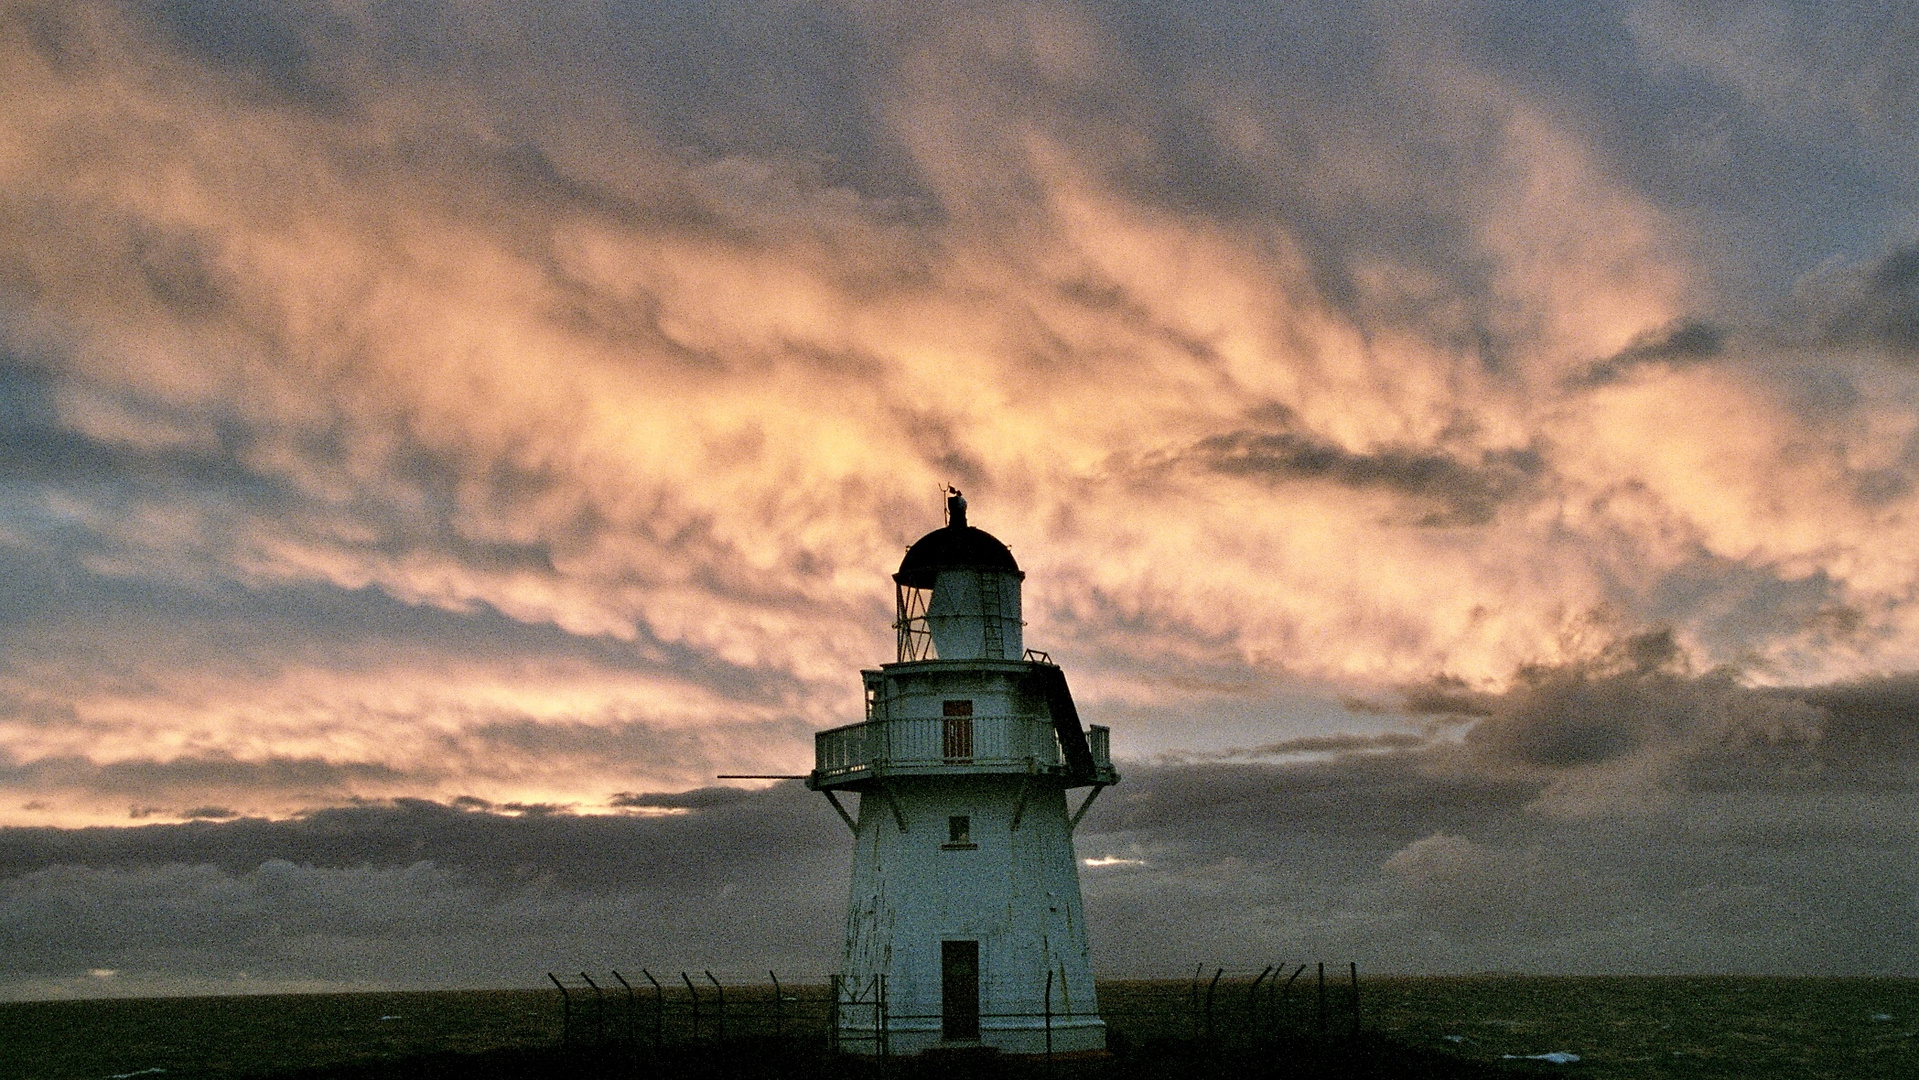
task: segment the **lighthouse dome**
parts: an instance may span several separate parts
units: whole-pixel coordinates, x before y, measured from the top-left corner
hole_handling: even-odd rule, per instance
[[[956,491],[948,501],[949,524],[929,533],[909,547],[895,576],[896,583],[909,588],[929,589],[934,587],[940,571],[958,569],[1004,571],[1023,577],[1010,550],[994,536],[966,523],[965,501]]]
[[[1007,546],[984,530],[962,524],[947,526],[927,534],[909,548],[894,578],[900,585],[916,588],[933,588],[939,571],[949,569],[998,570],[1020,574],[1016,561]]]

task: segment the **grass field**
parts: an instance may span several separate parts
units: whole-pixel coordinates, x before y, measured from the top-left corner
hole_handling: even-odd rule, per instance
[[[1458,978],[1370,978],[1362,983],[1361,1018],[1365,1028],[1404,1042],[1527,1073],[1622,1078],[1919,1078],[1919,979],[1557,978],[1482,976]],[[296,1068],[368,1062],[438,1052],[556,1044],[562,1035],[559,995],[548,991],[448,992],[20,1003],[0,1005],[0,1080],[90,1080],[142,1076],[159,1080],[248,1078]],[[1115,1037],[1135,1042],[1206,1035],[1203,1002],[1186,983],[1102,983],[1102,1001]],[[1217,986],[1211,1014],[1213,1039],[1243,1043],[1262,1035],[1317,1032],[1317,995],[1303,982],[1282,998],[1250,995],[1246,979]],[[774,1007],[766,987],[729,987],[729,1037],[771,1034]],[[590,998],[575,1001],[575,1037],[625,1034],[628,1015],[617,992],[602,1019]],[[788,1033],[818,1025],[825,1012],[821,987],[789,988],[779,1019]],[[669,1000],[663,1037],[670,1043],[693,1034],[684,990]],[[1351,1022],[1345,988],[1329,992],[1328,1029],[1337,1037]],[[642,996],[631,1032],[643,1041],[652,1039],[651,1015]],[[1551,1064],[1528,1057],[1553,1052],[1578,1054],[1578,1064]],[[712,1037],[716,1019],[708,997],[699,1033]]]

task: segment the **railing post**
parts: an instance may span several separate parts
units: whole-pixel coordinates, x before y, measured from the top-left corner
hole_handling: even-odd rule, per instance
[[[724,988],[708,969],[703,972],[706,978],[715,986],[717,994],[717,1008],[716,1041],[723,1043],[725,1039],[725,1011]]]
[[[563,1017],[562,1046],[566,1045],[570,1042],[571,1024],[571,1008],[570,995],[567,989],[550,971],[548,977],[562,994],[563,1002]]]
[[[781,987],[775,972],[769,969],[768,973],[773,985],[774,997],[775,1039],[783,1038],[783,999]]]

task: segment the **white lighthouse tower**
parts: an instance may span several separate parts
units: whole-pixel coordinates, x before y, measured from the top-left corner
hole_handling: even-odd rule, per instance
[[[855,854],[840,983],[839,1034],[844,1046],[910,1054],[937,1047],[982,1046],[1025,1054],[1103,1050],[1106,1040],[1095,992],[1071,833],[1095,795],[1119,779],[1111,764],[1106,727],[1082,728],[1062,671],[1044,654],[1023,650],[1020,571],[1005,544],[966,522],[966,502],[952,489],[947,524],[911,545],[896,575],[898,660],[864,672],[866,721],[819,733],[808,786],[825,794],[855,833]],[[836,796],[844,789],[861,793],[856,821]],[[1067,791],[1091,789],[1069,817]]]

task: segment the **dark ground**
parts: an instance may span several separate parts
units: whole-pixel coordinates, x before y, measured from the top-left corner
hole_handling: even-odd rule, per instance
[[[1219,1072],[1238,1078],[1311,1075],[1368,1080],[1469,1080],[1518,1076],[1543,1071],[1532,1067],[1491,1067],[1364,1033],[1356,1039],[1294,1041],[1225,1049],[1190,1040],[1170,1040],[1134,1047],[1122,1045],[1104,1059],[1047,1061],[985,1052],[945,1052],[909,1059],[880,1060],[833,1054],[818,1043],[756,1039],[704,1047],[669,1047],[661,1053],[624,1051],[618,1048],[514,1048],[471,1054],[440,1053],[340,1067],[262,1074],[262,1080],[501,1080],[596,1080],[633,1077],[722,1078],[729,1080],[1095,1080],[1199,1080]]]
[[[1229,976],[1218,983],[1171,980],[1102,982],[1098,994],[1116,1055],[1100,1063],[1056,1062],[1052,1080],[1216,1080],[1205,1073],[1421,1078],[1557,1075],[1599,1080],[1919,1080],[1919,979],[1700,977],[1364,977],[1358,1038],[1348,1042],[1353,1017],[1345,990],[1329,984],[1324,1010],[1306,975],[1289,986]],[[1047,1080],[1043,1063],[972,1057],[885,1063],[824,1056],[829,994],[824,985],[786,986],[776,1005],[771,987],[727,979],[723,1033],[715,988],[703,989],[697,1018],[688,991],[667,989],[661,1009],[645,982],[632,1001],[621,991],[600,1000],[574,986],[571,1033],[556,989],[0,1002],[0,1080],[192,1080],[561,1077],[572,1080],[636,1076],[760,1078],[830,1076],[852,1080],[944,1080],[945,1076]],[[657,1039],[665,1052],[654,1058],[578,1044],[603,1041],[651,1049]],[[1534,1055],[1576,1053],[1577,1063],[1551,1064]]]

